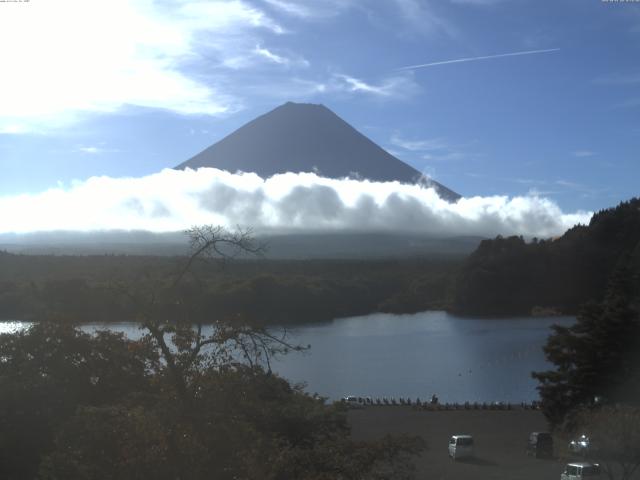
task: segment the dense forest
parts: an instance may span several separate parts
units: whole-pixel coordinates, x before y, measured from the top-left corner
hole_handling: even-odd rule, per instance
[[[183,285],[181,292],[204,317],[212,321],[232,315],[239,315],[251,321],[272,324],[298,323],[330,320],[334,318],[380,311],[399,313],[412,313],[430,309],[443,309],[450,302],[452,279],[463,258],[459,256],[436,256],[401,259],[353,260],[271,260],[258,258],[227,261],[199,258],[193,266],[191,279]],[[166,279],[183,267],[187,257],[165,257],[116,255],[86,256],[19,255],[0,252],[0,319],[36,319],[59,318],[80,321],[105,322],[135,320],[136,310],[122,290],[153,291]]]
[[[211,333],[205,334],[198,320],[207,307],[198,300],[199,260],[219,251],[220,245],[231,244],[243,251],[254,252],[250,237],[214,227],[193,228],[190,236],[193,252],[181,268],[158,277],[156,270],[142,286],[119,278],[112,289],[130,304],[126,309],[140,322],[143,338],[134,341],[108,330],[89,335],[67,321],[74,317],[55,317],[14,334],[0,335],[0,478],[9,480],[54,479],[243,479],[409,479],[413,477],[412,457],[425,447],[419,438],[386,437],[377,441],[361,442],[351,440],[345,405],[328,405],[323,398],[309,395],[271,372],[270,358],[306,348],[289,342],[286,335],[230,317],[216,319]],[[88,292],[76,291],[72,300]]]
[[[0,477],[7,480],[126,479],[311,479],[413,479],[413,456],[425,448],[419,438],[389,437],[363,443],[351,440],[344,405],[328,405],[322,398],[311,396],[260,366],[261,349],[251,349],[254,344],[266,348],[270,355],[288,350],[260,329],[237,329],[220,324],[218,332],[210,337],[201,336],[190,326],[175,327],[149,322],[146,336],[136,342],[106,330],[90,336],[71,325],[58,322],[42,322],[23,332],[0,337]],[[239,349],[246,353],[241,359],[228,354]],[[166,337],[171,336],[174,348],[168,350]]]
[[[575,323],[570,326],[554,326],[543,351],[553,369],[531,373],[538,382],[542,410],[553,429],[571,438],[586,435],[587,440],[579,454],[586,460],[598,463],[609,479],[630,480],[640,466],[640,272],[625,262],[620,262],[610,275],[601,300],[588,302],[582,306]]]
[[[552,427],[573,434],[589,431],[595,446],[590,454],[612,472],[622,471],[627,479],[640,464],[640,367],[640,198],[596,214],[588,226],[577,226],[558,239],[525,241],[518,236],[485,241],[465,262],[455,257],[370,260],[271,261],[262,259],[229,261],[202,255],[211,242],[195,243],[195,254],[183,257],[99,256],[29,256],[0,253],[0,317],[43,320],[28,330],[0,337],[0,477],[9,479],[118,478],[208,478],[411,479],[414,473],[412,459],[425,448],[420,439],[403,437],[361,442],[352,441],[343,408],[306,393],[270,372],[269,358],[305,348],[288,343],[286,337],[275,336],[267,325],[312,321],[382,310],[404,312],[451,306],[461,312],[500,314],[540,311],[579,312],[575,326],[554,328],[544,351],[553,369],[532,374],[538,380],[543,412]],[[136,342],[108,330],[92,336],[80,331],[75,322],[138,320],[145,335]],[[251,252],[250,238],[230,236],[222,235]],[[216,325],[209,337],[202,334],[205,321]]]
[[[500,237],[483,241],[467,259],[459,255],[440,255],[385,259],[358,259],[272,260],[265,258],[245,258],[232,261],[199,259],[193,266],[193,277],[183,287],[184,300],[192,302],[202,316],[212,320],[233,315],[264,324],[288,324],[330,320],[334,318],[375,312],[412,313],[430,309],[443,309],[464,315],[576,314],[585,301],[602,299],[609,276],[619,265],[627,265],[635,271],[640,271],[640,199],[632,199],[613,208],[596,213],[588,225],[575,226],[559,238],[526,240],[521,237]],[[100,322],[135,320],[135,310],[123,293],[123,289],[156,290],[159,283],[179,270],[187,257],[108,255],[73,256],[23,255],[0,252],[0,318],[9,319],[61,318]]]
[[[555,326],[544,349],[547,359],[558,368],[551,371],[533,373],[534,377],[540,382],[539,390],[544,403],[544,411],[551,423],[557,425],[574,420],[572,414],[577,408],[589,406],[595,403],[628,404],[640,406],[640,274],[625,265],[619,265],[611,275],[602,300],[598,302],[591,301],[582,306],[575,324],[569,327]]]
[[[582,304],[590,300],[602,300],[610,274],[619,266],[628,266],[636,272],[640,271],[640,199],[636,198],[609,209],[596,213],[587,226],[580,225],[569,230],[561,237],[554,239],[525,241],[522,237],[499,237],[481,242],[477,250],[466,260],[457,277],[452,310],[462,314],[485,315],[508,315],[541,312],[576,314]]]

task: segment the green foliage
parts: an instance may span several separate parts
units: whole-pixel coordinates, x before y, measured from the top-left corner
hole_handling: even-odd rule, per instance
[[[14,479],[33,478],[42,454],[52,448],[54,436],[64,421],[74,414],[78,405],[101,405],[120,400],[132,391],[143,392],[150,389],[150,369],[157,367],[157,357],[145,342],[130,343],[118,334],[103,332],[91,337],[66,324],[41,323],[32,327],[28,332],[0,336],[0,478]]]
[[[271,357],[304,348],[288,343],[287,338],[244,319],[242,309],[227,318],[219,305],[206,333],[202,321],[210,314],[208,282],[203,280],[203,257],[227,256],[236,252],[259,253],[249,232],[205,225],[188,231],[193,252],[183,265],[170,272],[145,272],[143,282],[115,281],[109,286],[117,305],[135,316],[145,334],[139,342],[105,331],[88,336],[67,322],[92,310],[91,290],[85,280],[67,279],[32,288],[43,300],[55,322],[38,323],[25,332],[0,337],[0,478],[11,480],[39,478],[48,480],[77,479],[241,479],[310,479],[411,478],[410,457],[424,448],[418,439],[384,439],[378,443],[351,442],[344,412],[340,407],[326,405],[324,399],[309,396],[270,372]],[[272,309],[281,306],[273,303],[287,300],[273,277],[259,276],[251,280],[251,294],[259,308]],[[287,295],[305,293],[295,285],[288,285]],[[75,301],[74,291],[84,298]]]
[[[638,307],[638,276],[633,274],[628,267],[620,267],[613,275],[604,300],[599,304],[592,303],[584,307],[575,325],[568,327],[555,326],[544,349],[547,359],[556,366],[555,370],[544,372],[536,372],[532,374],[540,383],[538,388],[542,399],[544,412],[553,425],[560,425],[564,422],[573,423],[572,411],[585,405],[589,405],[598,397],[613,403],[640,404],[640,315]]]
[[[0,318],[21,319],[65,319],[79,322],[89,320],[97,322],[136,321],[141,309],[121,291],[126,290],[137,297],[154,295],[164,303],[157,313],[175,321],[178,302],[191,304],[190,319],[198,316],[206,322],[239,316],[250,321],[265,324],[301,323],[330,320],[337,317],[365,314],[381,310],[396,313],[411,313],[436,308],[444,308],[450,300],[451,276],[461,261],[457,258],[353,261],[346,260],[272,261],[259,259],[239,260],[229,263],[200,259],[194,261],[188,276],[167,296],[172,286],[170,280],[181,268],[186,258],[102,256],[73,257],[6,255],[0,257]]]
[[[257,366],[249,366],[223,354],[227,340],[237,346],[243,335],[259,335],[259,330],[223,330],[209,346],[216,347],[187,357],[199,332],[188,328],[173,328],[173,357],[166,357],[151,334],[136,342],[106,331],[91,336],[63,323],[40,323],[21,333],[0,336],[0,479],[167,479],[307,479],[412,478],[411,456],[423,449],[420,440],[403,438],[364,443],[351,441],[344,410],[313,397]]]
[[[640,198],[635,198],[616,207],[596,213],[588,226],[575,226],[558,239],[525,241],[520,237],[498,238],[481,242],[480,246],[467,260],[457,276],[453,309],[464,314],[497,315],[529,314],[535,309],[572,314],[577,313],[581,305],[590,300],[601,301],[609,276],[620,264],[626,262],[636,273],[640,271]]]

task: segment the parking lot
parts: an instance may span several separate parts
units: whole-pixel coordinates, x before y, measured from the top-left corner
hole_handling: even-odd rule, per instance
[[[408,434],[421,436],[426,441],[426,450],[416,461],[418,472],[417,478],[440,479],[538,479],[559,479],[567,459],[536,459],[526,455],[525,448],[529,432],[549,430],[544,417],[538,410],[468,410],[446,411],[419,411],[407,406],[385,407],[371,406],[362,409],[352,410],[348,413],[353,437],[357,439],[373,439],[389,434]],[[448,440],[452,434],[471,434],[474,438],[475,459],[453,461],[447,456]]]

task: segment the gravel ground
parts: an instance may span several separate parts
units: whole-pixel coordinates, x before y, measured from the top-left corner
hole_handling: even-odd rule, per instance
[[[379,438],[387,434],[406,434],[422,436],[426,443],[426,451],[416,460],[417,478],[434,480],[443,479],[510,479],[552,479],[559,480],[566,461],[558,459],[536,459],[525,454],[526,441],[530,432],[548,430],[545,418],[539,411],[526,410],[496,411],[418,411],[406,406],[388,407],[371,406],[358,410],[351,410],[348,415],[354,439],[364,440]],[[448,456],[448,440],[452,434],[470,434],[474,436],[475,448],[475,459],[452,461]]]

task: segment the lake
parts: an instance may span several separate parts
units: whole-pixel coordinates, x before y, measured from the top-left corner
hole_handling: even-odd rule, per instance
[[[576,321],[573,317],[475,318],[461,318],[437,310],[410,315],[378,314],[338,319],[327,323],[300,326],[289,330],[292,342],[312,346],[307,353],[292,353],[273,362],[273,369],[293,382],[307,382],[307,391],[335,399],[348,395],[379,397],[405,397],[427,399],[435,392],[442,402],[532,401],[537,399],[536,383],[529,372],[550,368],[542,351],[552,324],[569,325]],[[140,331],[135,323],[120,323],[108,325],[88,324],[83,327],[88,331],[105,328],[124,332],[133,339],[139,337]],[[17,330],[26,326],[21,322],[0,322],[0,333]]]

